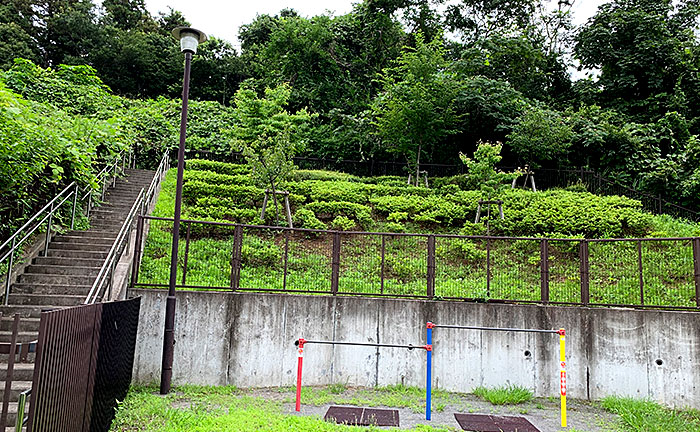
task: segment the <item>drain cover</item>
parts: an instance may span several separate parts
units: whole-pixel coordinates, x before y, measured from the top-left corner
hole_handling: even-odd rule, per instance
[[[360,425],[361,423],[363,408],[351,407],[331,406],[328,410],[324,417],[324,420],[343,424],[354,425]]]
[[[399,415],[398,410],[374,409],[366,408],[351,407],[331,406],[324,416],[324,420],[348,425],[369,426],[388,426],[399,427]]]
[[[455,413],[455,419],[463,430],[475,432],[541,432],[526,419],[522,417],[517,417],[473,414],[461,414]]]
[[[399,415],[398,410],[375,409],[365,408],[362,417],[362,425],[385,426],[399,427]]]

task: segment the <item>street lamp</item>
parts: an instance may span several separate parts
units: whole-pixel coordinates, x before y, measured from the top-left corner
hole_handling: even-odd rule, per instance
[[[192,56],[196,53],[198,44],[207,41],[206,34],[196,29],[185,27],[176,27],[171,34],[180,41],[181,50],[185,55],[185,64],[183,84],[180,136],[178,154],[178,164],[174,218],[170,274],[168,296],[166,302],[166,312],[162,364],[160,390],[160,394],[169,394],[171,385],[174,344],[175,307],[176,305],[175,290],[177,275],[177,269],[179,238],[179,230],[181,214],[185,143],[188,105],[190,73]]]

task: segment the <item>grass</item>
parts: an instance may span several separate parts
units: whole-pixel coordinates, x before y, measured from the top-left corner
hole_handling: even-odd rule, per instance
[[[435,247],[435,298],[463,298],[535,301],[540,300],[540,240],[491,240],[490,284],[486,279],[486,242],[478,239],[438,238]],[[281,231],[244,229],[240,287],[245,289],[306,290],[328,292],[330,288],[332,235],[291,234],[288,239]],[[384,237],[385,254],[382,261],[382,237],[342,235],[339,293],[352,293],[410,295],[426,296],[427,256],[427,240],[422,237]],[[693,252],[689,242],[648,241],[641,244],[645,304],[667,306],[694,306]],[[638,248],[636,242],[589,243],[590,279],[590,303],[640,304]],[[231,283],[232,228],[219,228],[216,233],[197,233],[203,226],[192,224],[191,242],[180,241],[178,282],[183,280],[185,248],[188,249],[186,285],[226,289]],[[580,276],[578,243],[550,241],[549,280],[550,302],[580,302]],[[139,283],[164,284],[169,279],[171,222],[152,220],[139,276]],[[699,226],[682,222],[667,216],[653,216],[654,236],[697,236]],[[171,170],[166,177],[153,215],[162,217],[172,216],[176,172]],[[377,230],[383,229],[379,220]]]
[[[696,432],[700,431],[700,411],[695,410],[679,411],[665,408],[655,402],[648,400],[643,400],[613,396],[608,396],[602,402],[602,407],[607,411],[618,415],[620,419],[614,430],[621,432]]]
[[[515,405],[531,401],[533,397],[533,393],[528,389],[514,385],[501,386],[503,387],[492,388],[478,387],[474,389],[473,393],[494,405]]]
[[[176,388],[169,396],[158,396],[156,387],[133,387],[124,401],[120,404],[110,432],[144,431],[153,432],[193,432],[232,431],[243,432],[264,430],[272,432],[285,431],[341,432],[358,430],[358,428],[328,423],[316,417],[286,415],[281,412],[280,403],[246,395],[232,387],[206,387],[188,386]],[[429,432],[448,431],[444,429],[421,426],[412,430]],[[370,427],[362,429],[372,431],[380,429]]]

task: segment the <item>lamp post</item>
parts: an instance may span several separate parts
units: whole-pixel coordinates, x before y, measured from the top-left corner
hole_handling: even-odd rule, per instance
[[[180,136],[178,154],[178,164],[174,218],[169,287],[166,303],[166,311],[162,363],[160,389],[160,394],[169,394],[171,384],[174,342],[175,306],[176,306],[175,289],[177,277],[177,269],[179,238],[179,231],[181,212],[185,146],[190,76],[190,72],[192,56],[196,53],[198,44],[205,41],[208,37],[202,32],[193,28],[183,27],[176,27],[171,34],[180,41],[181,50],[185,55],[185,64],[183,84]]]

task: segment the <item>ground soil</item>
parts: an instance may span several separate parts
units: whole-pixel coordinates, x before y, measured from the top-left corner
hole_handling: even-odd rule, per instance
[[[454,418],[454,413],[483,414],[491,414],[524,417],[542,432],[558,432],[563,430],[574,430],[580,432],[602,432],[609,431],[618,418],[614,415],[606,412],[594,403],[568,399],[568,427],[564,429],[560,425],[559,399],[536,399],[532,401],[516,405],[505,405],[499,406],[493,405],[473,395],[454,395],[453,403],[445,405],[439,412],[434,405],[431,421],[425,420],[425,413],[405,408],[383,407],[371,407],[376,408],[399,409],[400,429],[410,429],[418,425],[427,425],[435,427],[445,427],[457,431],[462,430]],[[313,416],[322,418],[331,405],[352,406],[348,404],[336,403],[332,404],[314,405],[302,404],[301,412],[297,413],[292,398],[288,392],[282,392],[276,389],[257,389],[245,393],[270,400],[281,401],[283,413],[295,415]],[[342,398],[350,400],[358,389],[351,388],[342,393]]]

